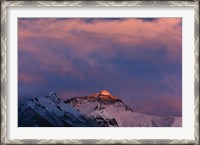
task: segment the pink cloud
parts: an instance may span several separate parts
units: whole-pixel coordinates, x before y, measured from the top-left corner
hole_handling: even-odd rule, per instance
[[[147,46],[152,45],[154,50],[155,49],[159,49],[161,45],[162,46],[166,46],[168,51],[173,52],[173,53],[180,49],[181,45],[181,35],[182,35],[180,26],[178,27],[181,21],[181,19],[177,18],[162,18],[152,22],[145,22],[141,20],[135,19],[126,19],[128,20],[118,22],[114,21],[104,22],[105,21],[98,22],[94,24],[86,24],[82,22],[80,26],[76,28],[77,30],[82,31],[90,32],[101,36],[107,38],[107,39],[115,42],[116,43],[122,43],[126,45],[137,46]]]
[[[101,47],[103,44],[97,42],[101,40],[92,40],[96,37],[118,44],[131,45],[133,50],[137,46],[151,46],[151,49],[158,49],[162,46],[165,46],[167,51],[174,53],[176,53],[180,50],[181,46],[181,36],[182,34],[180,25],[181,19],[179,18],[162,18],[152,22],[145,22],[141,20],[135,19],[129,19],[122,21],[99,21],[92,23],[86,23],[78,19],[73,19],[64,21],[57,21],[53,19],[39,19],[29,22],[25,20],[21,22],[23,25],[19,27],[19,38],[28,37],[39,39],[46,39],[57,40],[60,42],[66,43],[80,48],[79,51],[87,54],[95,50],[96,51],[99,49],[104,49]],[[91,37],[87,35],[91,33]],[[72,33],[78,33],[76,35]],[[79,47],[85,47],[82,49]],[[84,31],[84,35],[82,34]]]
[[[42,19],[34,19],[30,20],[26,19],[19,19],[18,48],[22,51],[30,53],[38,57],[41,63],[48,71],[63,74],[73,74],[81,78],[83,77],[81,71],[76,69],[75,68],[72,61],[59,53],[49,50],[48,44],[58,49],[70,49],[70,55],[81,59],[88,63],[91,67],[99,65],[98,61],[89,56],[95,52],[103,55],[108,58],[113,57],[117,54],[116,52],[124,53],[128,58],[132,59],[132,53],[136,56],[140,53],[140,48],[150,50],[154,50],[165,49],[168,54],[169,61],[171,60],[172,63],[176,62],[177,56],[180,55],[181,49],[181,36],[182,34],[180,25],[181,21],[181,18],[163,18],[155,20],[156,21],[147,22],[137,19],[129,19],[121,21],[98,21],[91,23],[87,23],[78,19],[63,20],[59,21],[55,19]],[[149,53],[140,54],[144,59],[149,57]],[[121,46],[120,48],[109,48],[113,44]],[[128,47],[122,47],[124,46],[130,46]],[[47,58],[50,58],[50,62]]]
[[[172,96],[161,95],[151,98],[150,101],[147,97],[145,100],[134,102],[132,103],[133,107],[133,110],[135,110],[139,112],[146,113],[154,114],[163,115],[162,113],[175,114],[177,114],[177,112],[181,113],[182,111],[182,100],[180,96]],[[140,104],[141,107],[134,108],[134,103],[135,105]],[[179,115],[181,115],[180,113]]]
[[[21,82],[27,84],[39,83],[44,82],[44,80],[41,76],[33,74],[30,74],[28,73],[23,72],[19,74],[18,77],[19,82]]]

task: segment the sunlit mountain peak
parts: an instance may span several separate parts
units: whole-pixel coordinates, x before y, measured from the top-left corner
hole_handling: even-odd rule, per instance
[[[106,90],[101,90],[103,91],[99,92],[99,95],[109,96],[113,96],[110,94],[111,93]]]

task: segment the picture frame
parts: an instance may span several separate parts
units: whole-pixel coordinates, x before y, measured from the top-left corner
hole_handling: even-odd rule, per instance
[[[56,144],[60,143],[65,144],[103,144],[107,143],[112,144],[120,143],[125,144],[171,144],[199,144],[199,82],[199,28],[199,1],[137,1],[62,1],[58,2],[54,1],[2,1],[1,4],[1,66],[1,144],[6,144]],[[30,6],[42,8],[61,7],[69,8],[80,7],[78,8],[87,7],[94,8],[105,7],[109,8],[113,7],[138,8],[144,7],[144,9],[150,7],[155,7],[160,8],[165,7],[169,8],[171,7],[192,8],[194,12],[194,46],[194,76],[190,76],[194,78],[194,111],[194,122],[195,120],[193,131],[194,129],[194,135],[193,139],[182,138],[176,139],[149,139],[141,138],[133,139],[129,138],[125,139],[101,138],[102,139],[97,138],[71,139],[67,138],[63,139],[54,139],[50,138],[46,139],[27,139],[23,138],[15,139],[9,139],[8,136],[10,127],[8,125],[11,120],[7,120],[8,116],[8,108],[9,104],[8,100],[9,96],[10,98],[8,77],[13,72],[9,72],[9,65],[10,65],[8,56],[9,46],[8,31],[10,31],[8,25],[8,13],[9,8],[19,8],[32,7]],[[187,41],[184,38],[183,41]]]

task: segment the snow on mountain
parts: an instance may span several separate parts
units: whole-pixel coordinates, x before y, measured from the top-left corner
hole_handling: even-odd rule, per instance
[[[60,100],[57,96],[55,92],[52,92],[48,95],[44,97],[32,98],[31,97],[25,100],[19,105],[18,110],[19,117],[18,118],[18,126],[22,127],[39,126],[52,126],[56,127],[73,126],[77,127],[80,126],[98,126],[96,122],[92,119],[88,118],[82,114],[76,109],[70,105],[67,104]]]
[[[122,100],[115,96],[111,95],[108,91],[105,90],[101,91],[101,92],[87,96],[83,97],[76,97],[69,99],[64,102],[67,104],[69,104],[78,109],[81,113],[86,115],[87,116],[96,120],[100,126],[110,126],[131,127],[176,127],[183,126],[181,122],[182,118],[180,117],[176,117],[172,116],[168,117],[161,117],[150,115],[133,112],[131,108],[124,104]]]
[[[76,97],[63,101],[59,99],[55,92],[52,92],[47,95],[43,97],[30,97],[25,99],[19,103],[18,112],[18,126],[21,127],[74,127],[136,127],[182,127],[182,118],[180,117],[168,116],[170,117],[162,117],[134,112],[131,108],[124,104],[122,100],[105,90],[88,96],[82,97]]]

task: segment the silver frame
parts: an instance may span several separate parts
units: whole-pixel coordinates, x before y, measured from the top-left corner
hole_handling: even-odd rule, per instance
[[[137,144],[148,144],[146,143],[155,144],[188,144],[190,143],[195,144],[199,144],[199,122],[198,118],[199,114],[199,66],[198,62],[199,56],[199,29],[198,31],[199,25],[199,0],[194,0],[194,2],[184,1],[127,1],[123,1],[119,2],[115,1],[64,1],[60,2],[52,1],[5,1],[5,0],[1,2],[1,42],[1,119],[1,143],[4,144],[52,144],[56,143],[69,144],[101,144],[110,143],[110,144],[114,143]],[[113,6],[124,6],[128,7],[151,6],[171,6],[173,7],[190,6],[194,7],[195,13],[195,40],[194,44],[195,48],[195,72],[194,76],[195,80],[194,84],[195,86],[194,91],[195,89],[195,98],[194,102],[195,108],[194,113],[195,111],[195,127],[194,125],[195,133],[194,140],[184,140],[186,139],[180,140],[176,139],[176,140],[169,139],[165,140],[153,140],[131,139],[115,140],[111,139],[107,140],[103,139],[102,140],[92,139],[85,139],[79,140],[81,139],[70,140],[68,139],[62,140],[44,139],[40,140],[32,139],[28,140],[18,139],[11,140],[7,138],[6,134],[7,132],[6,127],[7,129],[6,118],[6,89],[7,83],[6,79],[7,75],[6,64],[7,66],[6,59],[6,49],[7,45],[6,36],[6,12],[7,14],[6,8],[13,6],[17,7],[24,6],[40,6],[44,7],[53,6],[91,6],[93,7],[104,6],[108,7]]]

